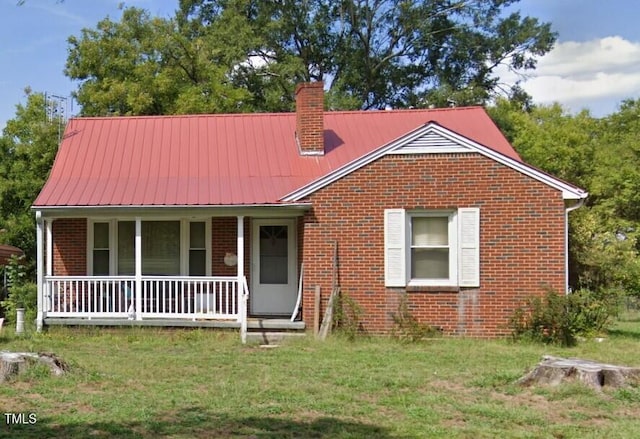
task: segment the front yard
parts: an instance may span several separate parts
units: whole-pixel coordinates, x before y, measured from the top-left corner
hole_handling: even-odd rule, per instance
[[[640,429],[640,388],[596,392],[573,384],[555,388],[522,388],[512,383],[545,354],[586,358],[640,367],[640,319],[628,318],[603,342],[585,341],[570,349],[496,341],[460,339],[438,339],[409,345],[386,339],[364,339],[353,342],[334,337],[323,344],[312,339],[294,340],[272,350],[239,343],[238,333],[207,330],[53,328],[45,333],[16,338],[6,327],[0,335],[0,350],[54,352],[72,365],[72,371],[62,378],[49,377],[47,369],[36,367],[11,382],[0,384],[0,437],[41,438],[93,437],[97,438],[216,437],[262,438],[412,438],[437,437],[448,438],[539,437],[573,438],[633,438]]]

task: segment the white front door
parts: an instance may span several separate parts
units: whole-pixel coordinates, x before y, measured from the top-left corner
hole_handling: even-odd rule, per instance
[[[252,288],[250,292],[250,312],[255,315],[291,315],[295,306],[297,297],[297,270],[296,219],[254,219],[252,233],[252,270],[251,277]]]

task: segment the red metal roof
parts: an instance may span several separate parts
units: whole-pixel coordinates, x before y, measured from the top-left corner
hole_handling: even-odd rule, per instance
[[[296,113],[86,118],[71,119],[67,127],[49,178],[33,207],[89,206],[242,205],[278,203],[285,195],[359,158],[429,122],[433,122],[518,161],[519,157],[481,106],[451,109],[350,112],[328,112],[324,114],[325,156],[300,156],[295,139]]]

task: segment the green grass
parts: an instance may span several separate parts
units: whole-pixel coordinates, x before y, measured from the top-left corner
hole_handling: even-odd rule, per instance
[[[273,350],[241,345],[237,333],[205,330],[54,328],[45,333],[16,337],[6,328],[0,338],[0,350],[54,352],[72,365],[71,373],[61,378],[49,377],[40,367],[0,386],[0,437],[41,438],[152,438],[161,437],[184,438],[234,437],[243,438],[505,438],[632,438],[640,431],[640,388],[596,392],[574,384],[553,388],[521,388],[513,383],[546,354],[587,358],[620,364],[640,366],[640,321],[631,318],[618,323],[608,338],[601,342],[588,340],[571,349],[527,344],[513,344],[503,340],[440,339],[407,345],[386,339],[363,339],[352,342],[335,337],[323,343],[311,339],[292,340]],[[32,425],[5,425],[4,412],[37,414],[37,422]]]

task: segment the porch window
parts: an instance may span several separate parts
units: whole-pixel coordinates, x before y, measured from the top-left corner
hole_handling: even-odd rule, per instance
[[[204,276],[208,274],[207,264],[210,247],[210,225],[207,221],[164,220],[160,221],[141,221],[142,259],[142,275],[179,275]],[[88,268],[91,275],[111,275],[130,276],[135,274],[135,221],[127,220],[91,221],[88,252],[90,258]]]
[[[110,245],[109,222],[97,222],[93,224],[93,248],[92,252],[93,260],[93,275],[109,275],[110,269]]]
[[[189,276],[202,276],[206,275],[206,222],[190,222],[189,239]]]
[[[118,251],[117,266],[117,275],[135,275],[135,249],[134,245],[135,239],[135,221],[118,221],[118,243],[117,247]]]
[[[142,275],[176,275],[180,274],[180,221],[142,221]]]

